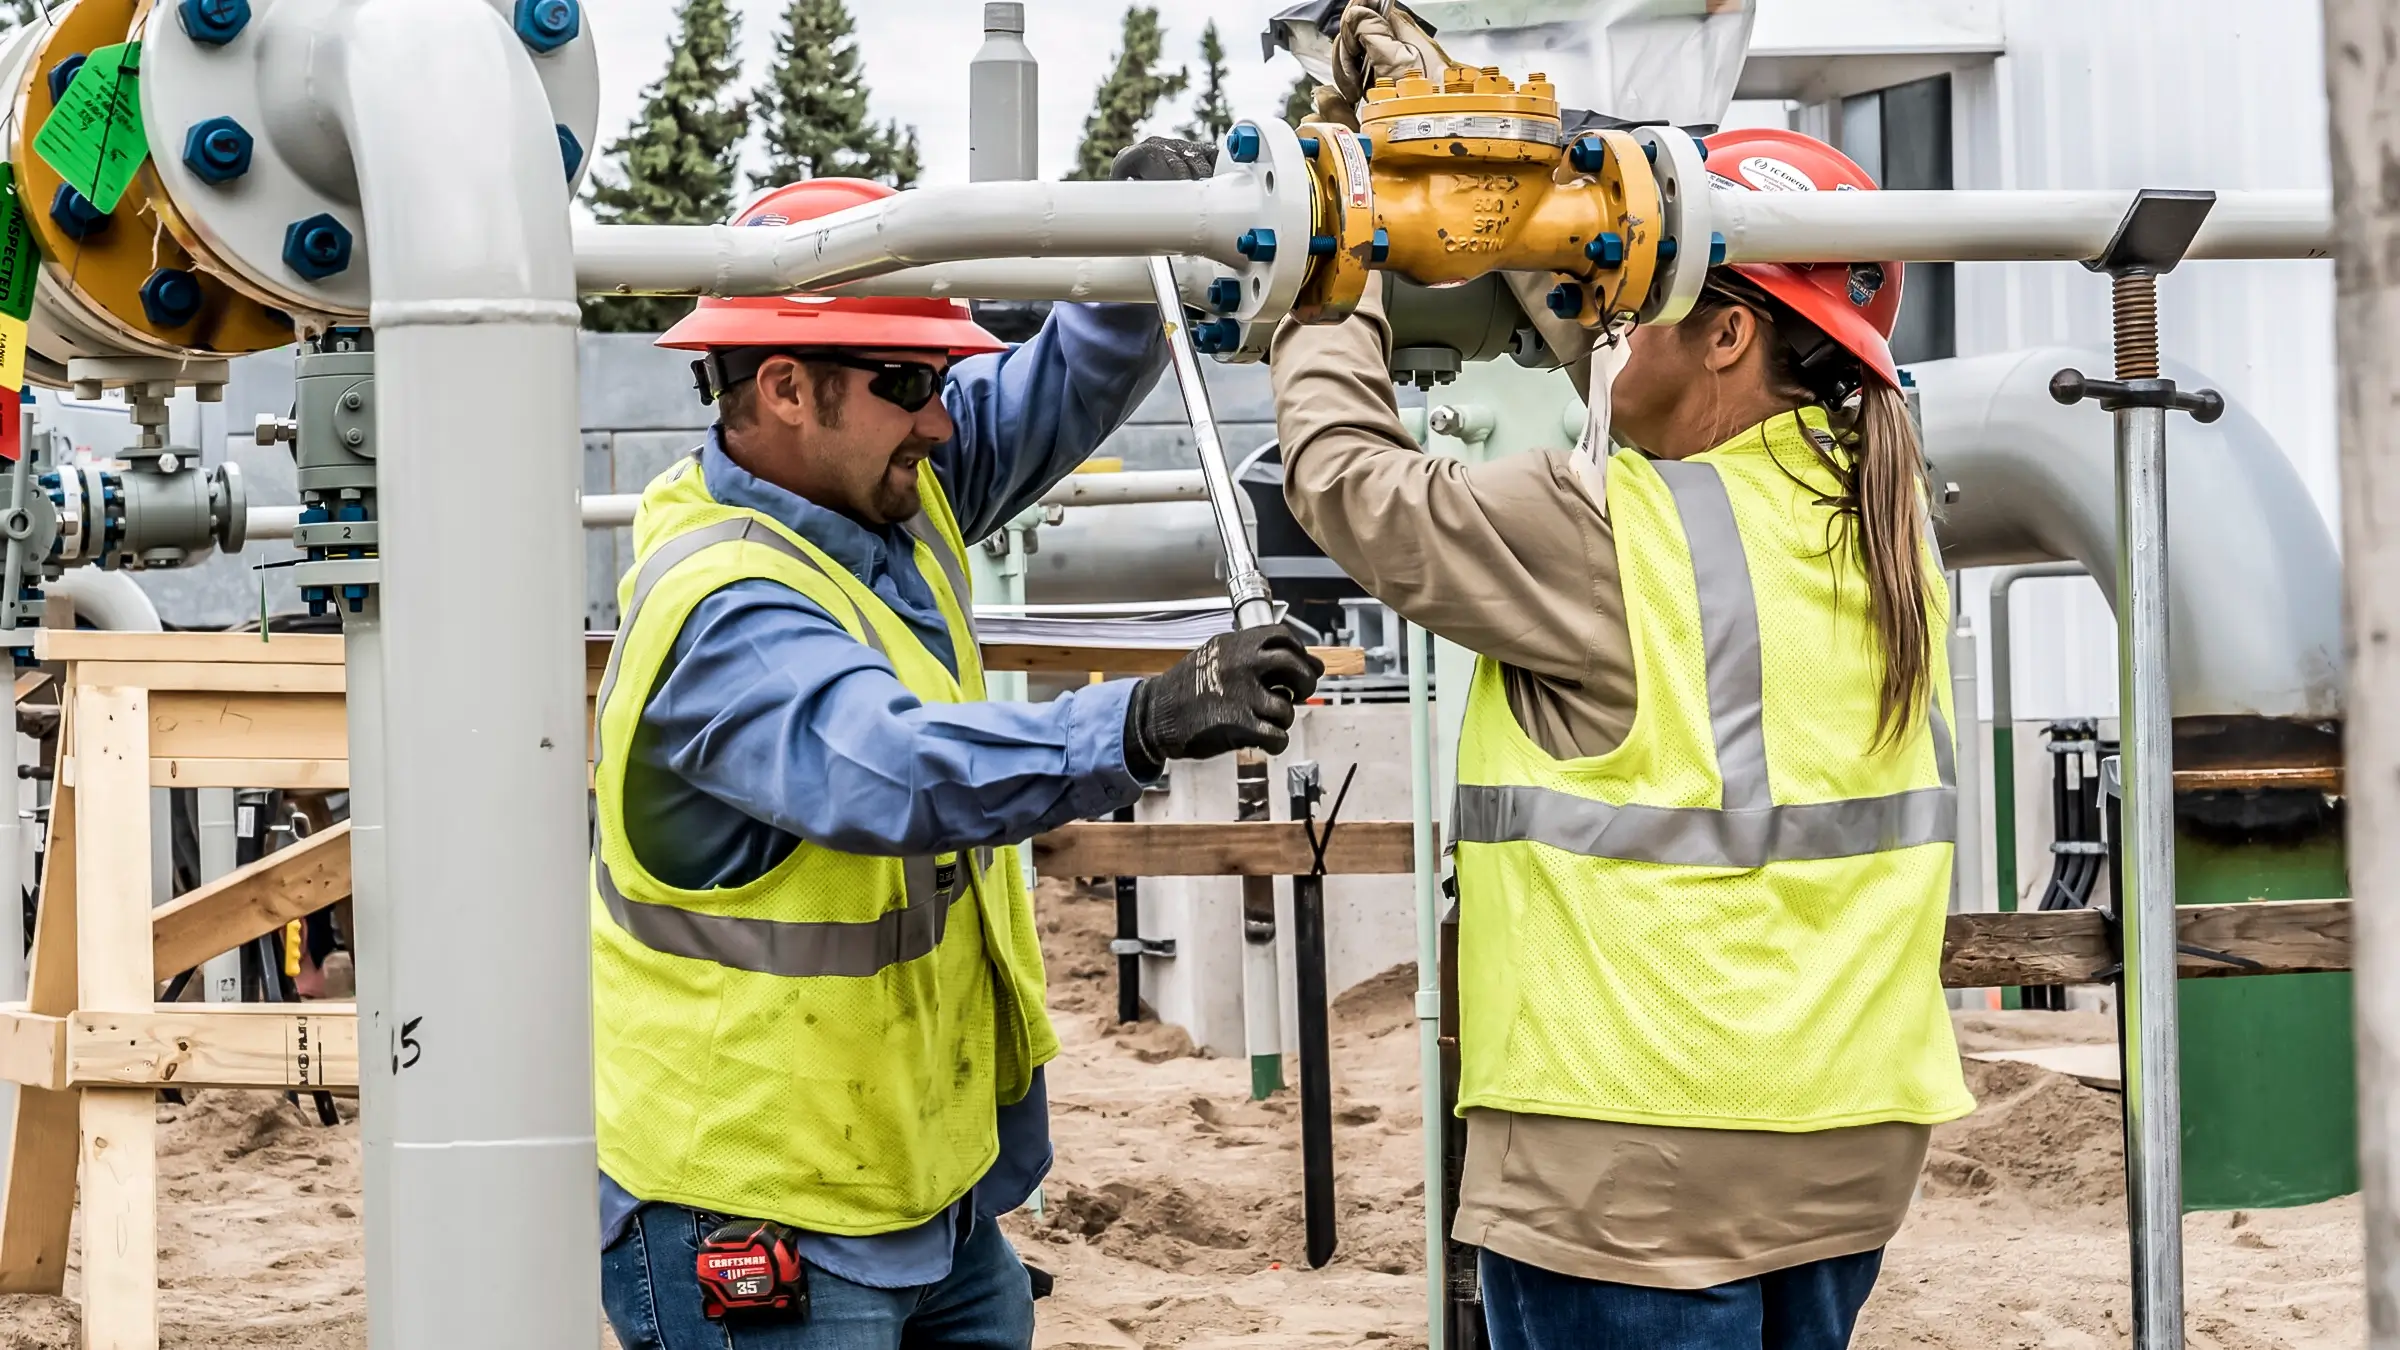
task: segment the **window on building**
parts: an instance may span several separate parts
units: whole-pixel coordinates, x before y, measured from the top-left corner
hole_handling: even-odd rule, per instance
[[[1943,75],[1844,99],[1840,108],[1838,135],[1842,149],[1884,188],[1898,190],[1951,190],[1953,182],[1950,76]],[[1955,280],[1953,263],[1917,263],[1906,266],[1902,308],[1892,337],[1894,356],[1901,364],[1956,355]]]

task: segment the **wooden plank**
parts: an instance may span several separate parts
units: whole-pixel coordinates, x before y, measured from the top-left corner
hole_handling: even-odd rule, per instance
[[[2339,795],[2344,791],[2343,766],[2322,766],[2196,769],[2178,769],[2173,773],[2176,791],[2215,790],[2305,789]]]
[[[1311,853],[1302,826],[1287,822],[1076,822],[1034,838],[1037,870],[1050,876],[1283,876],[1309,872]],[[1410,822],[1364,820],[1337,824],[1326,859],[1328,875],[1403,874],[1413,871],[1413,828]]]
[[[340,695],[162,691],[149,698],[150,753],[163,758],[302,759],[347,759],[345,699]]]
[[[2074,1078],[2088,1086],[2110,1091],[2122,1091],[2122,1059],[2119,1045],[2112,1043],[2044,1046],[2021,1049],[1970,1053],[1966,1058],[1982,1062],[2012,1062],[2023,1063]]]
[[[1085,647],[1057,645],[998,643],[984,645],[982,649],[986,671],[1019,671],[1049,673],[1086,674],[1097,671],[1117,675],[1145,675],[1163,672],[1191,650],[1177,647]],[[1365,674],[1364,650],[1351,647],[1311,647],[1311,652],[1325,665],[1328,676],[1354,676]]]
[[[201,886],[152,911],[153,979],[162,981],[351,895],[350,822],[343,821],[298,843],[265,856]]]
[[[28,1012],[21,1003],[0,1005],[0,1078],[19,1084],[55,1091],[65,1087],[64,1060],[66,1018]]]
[[[356,1087],[358,1079],[357,1017],[354,1005],[341,1003],[289,1005],[161,1004],[141,1013],[76,1012],[66,1023],[65,1065],[68,1081],[78,1086],[278,1087],[303,1088]]]
[[[342,665],[344,640],[333,634],[277,634],[264,641],[258,633],[144,633],[42,628],[35,635],[36,658],[45,662],[233,662]]]
[[[21,704],[32,694],[40,689],[50,678],[49,673],[41,670],[30,670],[17,674],[14,683],[14,699]]]
[[[152,786],[193,788],[220,787],[324,791],[342,790],[350,785],[347,759],[154,758],[151,763]]]
[[[6,1176],[0,1183],[0,1293],[61,1294],[69,1258],[79,1136],[79,1093],[20,1087],[15,1097]],[[49,837],[28,974],[28,1009],[35,1014],[62,1016],[76,1006],[76,927],[75,923],[76,791],[63,785],[53,794]],[[62,739],[72,734],[71,704],[62,727]]]
[[[142,688],[156,692],[164,690],[312,694],[342,694],[346,685],[346,668],[340,665],[294,663],[206,662],[192,661],[114,662],[85,661],[68,667],[76,684]]]
[[[156,998],[150,963],[151,851],[149,762],[153,708],[144,690],[80,685],[73,694],[78,775],[77,864],[77,945],[81,1012],[149,1012]],[[159,1337],[157,1306],[157,1184],[154,1089],[105,1087],[79,1093],[82,1317],[86,1350],[155,1350]],[[161,698],[253,699],[255,695],[165,695]]]
[[[2350,900],[2302,900],[2179,907],[2180,943],[2256,963],[2254,967],[2186,951],[2178,957],[2180,978],[2214,978],[2258,974],[2309,973],[2350,969],[2351,955]],[[1960,914],[1949,916],[1943,956],[1943,983],[1950,987],[2063,985],[2095,982],[2114,962],[2102,913],[2088,910]]]

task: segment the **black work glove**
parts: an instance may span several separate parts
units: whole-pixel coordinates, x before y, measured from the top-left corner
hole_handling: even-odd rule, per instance
[[[1111,178],[1115,180],[1177,181],[1211,178],[1218,151],[1216,144],[1161,137],[1150,137],[1119,152],[1112,161]]]
[[[1140,780],[1156,779],[1168,760],[1209,758],[1233,751],[1255,749],[1278,754],[1287,746],[1296,705],[1312,695],[1324,668],[1289,625],[1277,625],[1216,635],[1160,675],[1139,682],[1129,703],[1125,733],[1127,768]]]

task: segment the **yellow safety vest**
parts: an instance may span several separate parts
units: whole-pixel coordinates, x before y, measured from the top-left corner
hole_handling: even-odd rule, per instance
[[[1681,463],[1617,454],[1605,473],[1639,694],[1626,741],[1604,756],[1557,760],[1537,746],[1512,715],[1498,662],[1480,659],[1464,717],[1454,832],[1460,903],[1461,1106],[1665,1126],[1803,1132],[1889,1121],[1936,1123],[1971,1111],[1938,976],[1957,815],[1945,645],[1947,606],[1930,549],[1933,707],[1896,741],[1874,751],[1880,659],[1868,615],[1866,575],[1820,500],[1838,490],[1805,438],[1825,432],[1822,411],[1783,415]]]
[[[636,564],[620,585],[621,626],[599,697],[596,791],[600,838],[591,887],[598,1149],[602,1170],[635,1196],[850,1236],[904,1230],[939,1214],[971,1188],[996,1158],[995,1106],[1023,1098],[1035,1068],[1057,1054],[1031,906],[1013,848],[903,858],[849,855],[803,841],[764,877],[737,887],[686,891],[653,877],[626,842],[625,768],[639,716],[689,613],[704,597],[736,581],[764,578],[798,590],[889,661],[901,681],[925,703],[955,703],[985,696],[959,529],[934,473],[918,470],[925,510],[909,524],[917,565],[937,597],[960,668],[955,678],[872,591],[817,548],[766,515],[715,502],[692,458],[650,483],[634,523]]]

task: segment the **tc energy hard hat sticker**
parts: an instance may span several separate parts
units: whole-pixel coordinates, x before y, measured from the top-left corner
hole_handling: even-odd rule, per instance
[[[1761,191],[1812,192],[1818,190],[1812,180],[1788,163],[1766,156],[1751,156],[1740,161],[1736,169],[1752,187]]]

